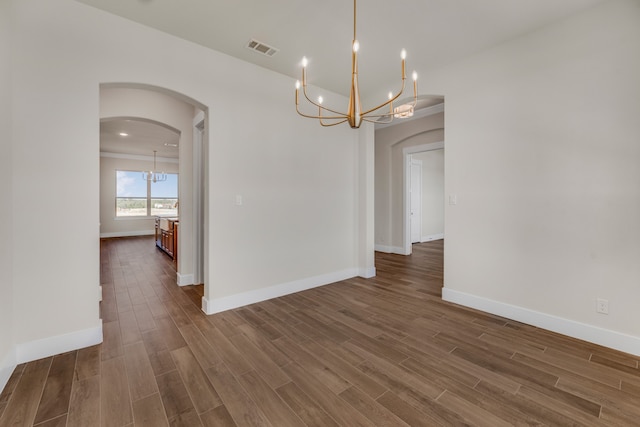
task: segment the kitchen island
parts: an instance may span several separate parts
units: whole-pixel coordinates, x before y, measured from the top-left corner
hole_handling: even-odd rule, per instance
[[[156,217],[155,222],[155,241],[158,248],[162,250],[174,260],[174,262],[177,261],[178,249],[178,237],[179,219],[176,217]]]

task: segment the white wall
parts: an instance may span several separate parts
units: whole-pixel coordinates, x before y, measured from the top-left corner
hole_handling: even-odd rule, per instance
[[[457,194],[458,205],[445,207],[445,298],[611,346],[640,355],[640,91],[640,2],[633,0],[603,2],[595,8],[425,76],[435,92],[446,95],[446,194]],[[609,299],[609,315],[596,314],[597,297]]]
[[[251,293],[253,299],[265,288],[283,284],[299,283],[315,285],[358,274],[356,171],[358,134],[347,127],[324,129],[318,123],[298,117],[292,104],[294,80],[69,0],[22,0],[12,2],[16,10],[15,46],[21,53],[15,57],[13,168],[15,209],[21,213],[14,218],[14,273],[16,341],[26,350],[35,347],[61,351],[48,345],[52,340],[99,331],[98,305],[99,263],[99,84],[115,82],[141,83],[166,88],[198,100],[209,109],[208,260],[210,282],[204,296],[214,304],[220,298]],[[81,209],[69,210],[53,209],[59,200],[82,200]],[[347,102],[343,97],[327,95],[327,102]],[[236,195],[244,197],[242,206],[235,205]]]
[[[115,207],[116,187],[116,170],[149,170],[154,158],[141,159],[136,156],[129,158],[123,158],[119,156],[111,156],[107,153],[101,153],[100,162],[100,231],[101,237],[128,236],[154,234],[155,218],[138,218],[116,217]],[[158,169],[168,173],[178,173],[178,159],[167,159],[174,161],[168,162],[157,159]]]
[[[403,177],[404,148],[444,141],[444,113],[440,112],[426,117],[383,128],[375,130],[375,240],[376,250],[387,252],[404,253],[403,208],[404,204],[403,189]]]
[[[422,221],[421,219],[422,230],[421,241],[426,241],[440,239],[444,233],[444,149],[437,149],[410,155],[414,159],[422,161]]]
[[[11,35],[10,30],[11,5],[9,1],[0,0],[0,153],[0,198],[3,202],[3,206],[0,210],[0,222],[4,231],[0,251],[0,390],[3,388],[15,364],[15,345],[13,315],[13,277],[12,270],[13,257],[12,253],[13,235],[13,228],[12,156],[12,147],[13,131],[11,117],[12,88],[11,83]]]

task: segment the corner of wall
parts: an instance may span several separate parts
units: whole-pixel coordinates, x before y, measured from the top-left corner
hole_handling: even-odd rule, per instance
[[[16,347],[12,346],[6,355],[0,359],[0,391],[2,391],[6,385],[17,365],[16,354]]]
[[[202,310],[205,314],[210,315],[248,305],[302,291],[344,280],[357,276],[360,270],[354,268],[335,272],[279,284],[268,287],[212,299],[202,298]]]
[[[18,210],[12,202],[14,195],[13,173],[14,167],[12,159],[14,135],[13,111],[14,87],[13,83],[14,63],[13,26],[14,2],[6,1],[0,1],[0,132],[2,136],[0,140],[0,149],[2,153],[0,157],[0,197],[3,201],[4,206],[0,213],[0,221],[5,231],[0,248],[0,323],[1,327],[0,334],[0,391],[4,388],[16,365],[16,353],[14,339],[14,294],[13,271],[14,211]]]
[[[375,244],[375,251],[385,253],[389,253],[401,255],[408,255],[410,254],[406,253],[405,248],[397,246],[391,246],[379,244]]]
[[[359,271],[359,277],[366,278],[372,278],[376,276],[376,268],[374,267],[368,267],[366,268],[360,268]]]
[[[176,273],[176,278],[177,278],[176,282],[178,286],[182,286],[193,285],[195,281],[194,279],[194,275],[192,274],[184,274]]]
[[[633,336],[591,325],[533,310],[446,288],[442,288],[442,295],[443,300],[503,317],[571,337],[635,355],[640,356],[640,337]]]
[[[103,339],[102,320],[100,319],[99,324],[95,327],[60,335],[18,344],[15,349],[15,360],[19,363],[23,363],[66,352],[95,345],[102,343]]]

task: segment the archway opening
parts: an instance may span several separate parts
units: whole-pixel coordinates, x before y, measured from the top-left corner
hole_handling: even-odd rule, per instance
[[[208,108],[200,102],[172,90],[150,85],[126,83],[106,83],[100,85],[101,148],[100,152],[101,174],[101,220],[101,237],[108,237],[155,234],[155,211],[163,209],[170,195],[166,194],[163,200],[154,199],[153,206],[148,207],[146,215],[140,215],[136,218],[121,218],[115,210],[117,196],[116,179],[117,170],[144,171],[153,166],[152,155],[157,154],[157,168],[169,174],[175,173],[177,177],[177,193],[174,207],[179,226],[175,248],[176,260],[176,283],[180,285],[203,284],[208,287],[205,262],[207,247],[206,231],[207,227],[206,204],[208,167],[207,148]]]

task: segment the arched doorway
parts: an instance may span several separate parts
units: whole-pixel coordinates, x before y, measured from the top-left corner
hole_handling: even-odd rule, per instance
[[[138,140],[148,150],[154,143],[158,151],[166,154],[170,163],[173,158],[177,166],[179,203],[177,205],[180,221],[180,229],[177,246],[178,251],[176,284],[181,285],[204,283],[206,287],[208,281],[204,271],[206,244],[205,231],[207,218],[204,212],[206,205],[205,194],[208,163],[202,153],[206,153],[207,139],[206,133],[208,110],[206,106],[179,93],[163,88],[148,85],[124,83],[100,84],[100,121],[108,120],[111,125],[108,130],[115,133],[114,120],[130,120],[134,117],[137,123],[154,123],[157,127],[175,131],[178,140],[172,141],[169,133],[138,135]],[[140,146],[120,144],[120,156],[140,156]],[[152,218],[147,217],[146,231],[149,231]],[[101,219],[108,214],[101,207]],[[101,194],[101,205],[108,202]],[[168,140],[157,140],[164,137]]]

